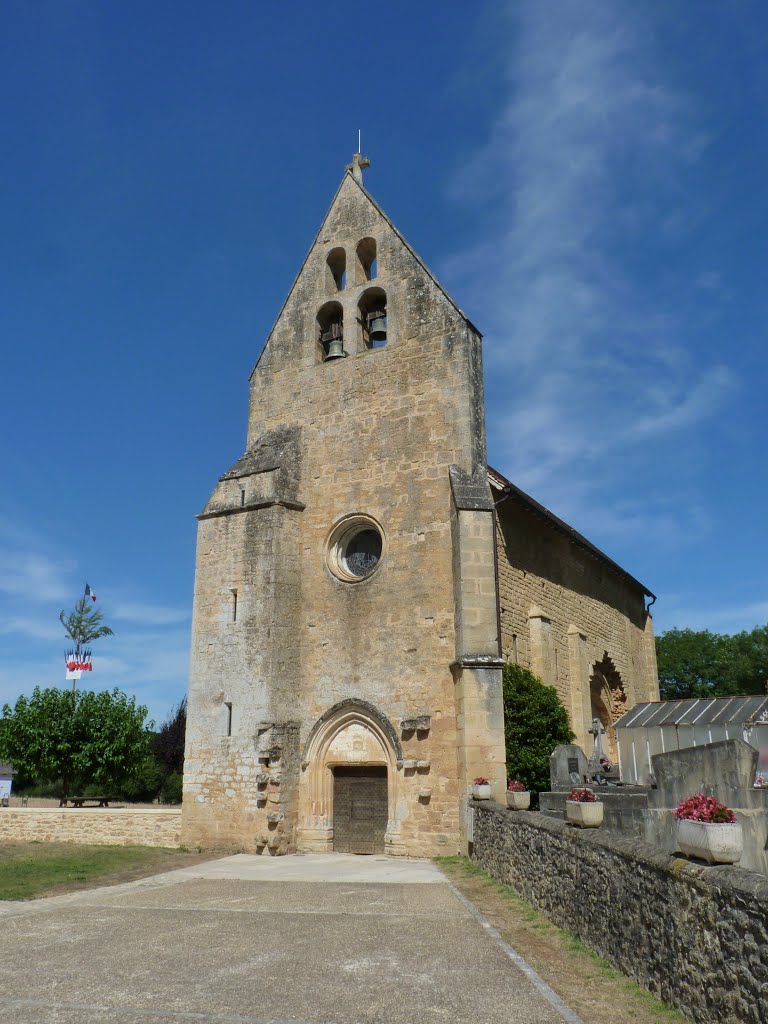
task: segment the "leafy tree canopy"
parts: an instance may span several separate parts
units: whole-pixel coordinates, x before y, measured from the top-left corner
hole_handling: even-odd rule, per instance
[[[688,629],[672,629],[657,637],[656,646],[661,695],[663,699],[676,699],[765,693],[768,680],[768,625],[731,635],[726,635]]]
[[[120,787],[140,771],[150,753],[151,723],[144,725],[148,708],[136,704],[136,700],[117,690],[99,693],[81,691],[74,694],[68,690],[37,687],[31,697],[20,696],[14,707],[5,704],[0,721],[0,759],[9,761],[26,776],[45,781],[63,780],[65,794],[72,792],[73,785],[80,789],[95,784],[108,792],[113,787]]]
[[[508,776],[524,783],[534,793],[550,790],[549,759],[556,745],[572,742],[573,737],[567,712],[554,688],[546,685],[530,671],[518,665],[508,664],[503,669],[503,691],[507,768]]]

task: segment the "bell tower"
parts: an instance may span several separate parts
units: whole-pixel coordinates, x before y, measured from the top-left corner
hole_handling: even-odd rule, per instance
[[[480,335],[366,190],[362,176],[370,161],[355,153],[252,371],[246,451],[219,480],[199,519],[190,673],[182,841],[203,846],[283,853],[295,850],[345,850],[428,857],[464,848],[466,797],[474,776],[487,776],[502,799],[505,775],[493,503],[487,477]]]

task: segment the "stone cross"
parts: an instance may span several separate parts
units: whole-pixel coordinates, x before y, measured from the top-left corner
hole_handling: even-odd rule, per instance
[[[602,736],[606,730],[598,718],[593,718],[592,727],[589,731],[590,734],[594,736],[594,748],[595,752],[599,757],[602,756]]]
[[[592,774],[600,773],[601,769],[601,759],[603,755],[602,746],[602,736],[606,730],[598,718],[594,718],[589,733],[594,736],[594,749],[592,755],[589,759],[589,769]]]
[[[352,163],[346,166],[346,170],[350,170],[355,180],[362,184],[363,178],[363,170],[370,167],[370,159],[358,152],[353,154]]]

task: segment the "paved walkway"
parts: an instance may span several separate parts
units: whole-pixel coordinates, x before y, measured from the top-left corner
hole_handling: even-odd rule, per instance
[[[0,1022],[18,1024],[193,1024],[523,1024],[579,1024],[577,1020],[430,863],[343,855],[314,855],[274,858],[239,855],[125,884],[24,903],[0,903],[0,961],[4,965],[0,995]]]

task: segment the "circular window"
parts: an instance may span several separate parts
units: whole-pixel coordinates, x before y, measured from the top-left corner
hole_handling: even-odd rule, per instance
[[[367,517],[358,515],[346,519],[335,528],[330,538],[328,550],[328,562],[332,572],[339,578],[347,582],[357,582],[367,578],[376,570],[382,558],[383,546],[383,537],[380,529],[374,521]]]

